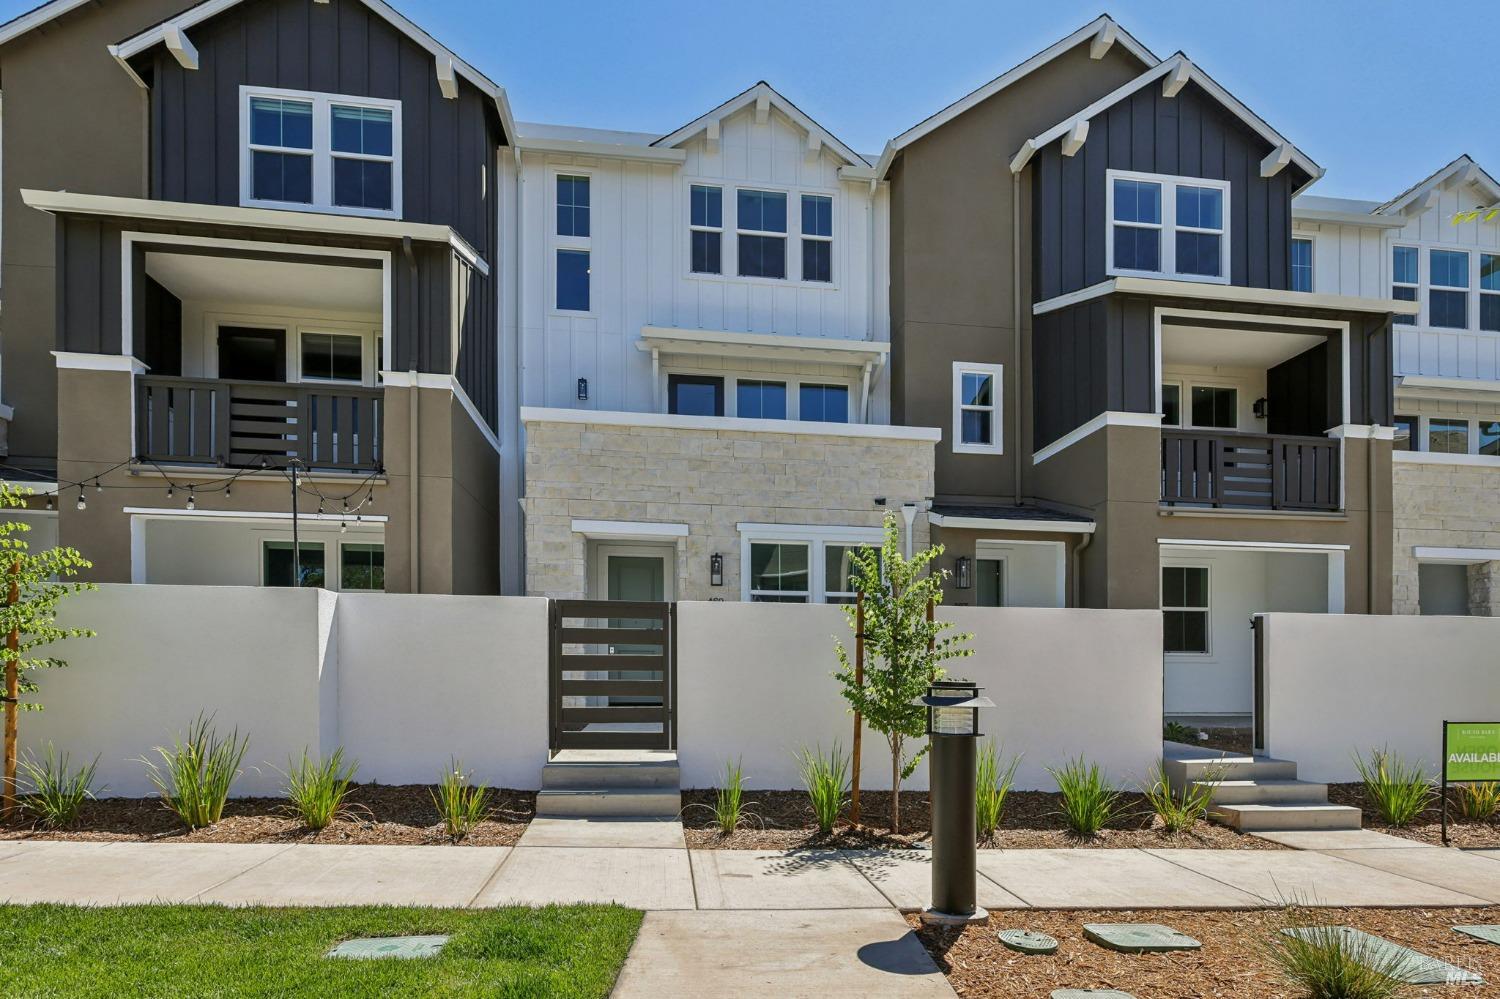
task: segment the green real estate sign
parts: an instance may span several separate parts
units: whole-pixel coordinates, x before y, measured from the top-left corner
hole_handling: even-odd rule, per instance
[[[1492,781],[1500,780],[1500,723],[1447,723],[1445,727],[1445,781],[1452,782]]]

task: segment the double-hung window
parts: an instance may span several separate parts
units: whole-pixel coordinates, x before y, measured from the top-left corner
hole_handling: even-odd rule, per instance
[[[1106,241],[1107,269],[1109,274],[1162,276],[1196,281],[1227,282],[1229,271],[1228,215],[1229,183],[1216,180],[1127,173],[1113,170],[1107,172],[1107,188],[1109,237]]]
[[[591,308],[591,206],[590,179],[587,175],[559,174],[555,178],[556,246],[554,257],[555,285],[555,309],[564,312],[589,312]]]
[[[1468,251],[1431,249],[1429,255],[1428,324],[1434,327],[1461,329],[1468,329],[1468,304],[1470,281],[1470,257]]]
[[[1313,239],[1298,237],[1291,240],[1290,279],[1290,287],[1292,291],[1309,292],[1313,291]]]
[[[1419,252],[1416,246],[1397,245],[1392,247],[1392,299],[1415,302],[1419,301]],[[1395,324],[1414,325],[1418,317],[1411,315],[1396,315],[1393,320]]]
[[[810,282],[832,282],[832,198],[827,196],[803,194],[801,198],[802,218],[802,280]]]
[[[741,189],[737,192],[736,213],[738,276],[786,279],[787,194],[782,192]]]
[[[722,248],[723,232],[722,209],[722,191],[721,187],[693,184],[690,188],[690,268],[693,273],[722,274]]]
[[[1482,331],[1500,332],[1500,254],[1480,253],[1479,260],[1479,327]]]
[[[953,452],[958,453],[1001,454],[1003,449],[1000,405],[1001,401],[1003,365],[953,362]]]
[[[396,218],[401,216],[401,134],[400,102],[305,92],[242,87],[241,92],[241,133],[244,139],[241,166],[241,205],[306,210]]]
[[[1207,654],[1210,650],[1209,605],[1209,569],[1205,566],[1163,566],[1162,571],[1162,604],[1164,623],[1164,652],[1171,654]]]

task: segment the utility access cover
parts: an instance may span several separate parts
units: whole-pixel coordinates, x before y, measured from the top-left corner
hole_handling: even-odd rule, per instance
[[[1051,954],[1057,952],[1059,942],[1048,934],[1022,929],[1006,929],[997,934],[999,941],[1009,949],[1025,954]]]
[[[1200,942],[1172,928],[1159,924],[1085,924],[1083,928],[1086,938],[1106,948],[1127,953],[1151,953],[1201,949]]]
[[[1464,969],[1381,938],[1349,927],[1307,927],[1282,930],[1285,935],[1318,942],[1328,941],[1335,932],[1342,935],[1344,949],[1362,964],[1392,971],[1392,976],[1409,984],[1483,984],[1483,977]]]
[[[450,939],[449,935],[426,935],[417,936],[361,938],[344,941],[333,948],[326,956],[332,958],[363,959],[398,958],[405,959],[435,957]]]
[[[1493,944],[1500,944],[1500,925],[1462,925],[1453,927],[1456,932]]]

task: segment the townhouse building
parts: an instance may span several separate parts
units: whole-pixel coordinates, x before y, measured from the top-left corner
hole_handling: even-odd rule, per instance
[[[0,85],[3,89],[3,394],[9,426],[8,476],[57,492],[51,535],[87,554],[100,581],[300,585],[421,592],[498,592],[499,269],[498,159],[515,135],[505,92],[381,0],[215,0],[186,8],[166,0],[52,1],[0,29]]]
[[[1392,297],[1413,303],[1415,314],[1398,316],[1394,327],[1395,429],[1393,480],[1393,610],[1398,613],[1492,616],[1500,612],[1500,526],[1488,507],[1500,483],[1500,217],[1485,210],[1500,202],[1500,183],[1470,156],[1462,155],[1387,201],[1301,196],[1293,203],[1294,278],[1302,289],[1322,293]]]

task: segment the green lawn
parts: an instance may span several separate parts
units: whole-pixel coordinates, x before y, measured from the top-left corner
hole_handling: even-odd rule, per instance
[[[0,995],[32,997],[135,997],[326,996],[607,997],[640,926],[641,913],[613,906],[577,906],[536,909],[462,910],[369,907],[297,909],[149,906],[93,909],[43,905],[0,907]],[[454,936],[440,955],[430,959],[327,960],[322,956],[336,943],[354,937],[433,934],[450,933]]]

